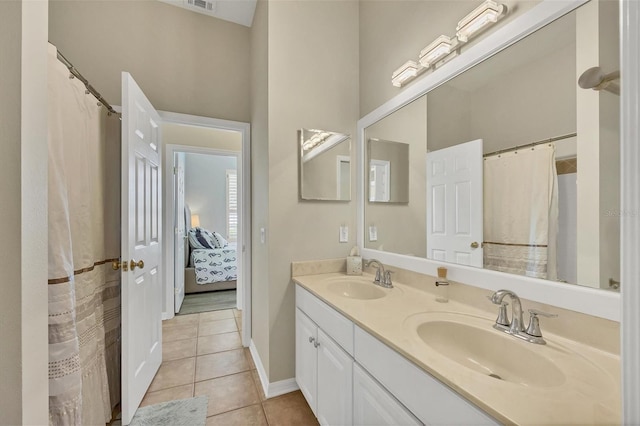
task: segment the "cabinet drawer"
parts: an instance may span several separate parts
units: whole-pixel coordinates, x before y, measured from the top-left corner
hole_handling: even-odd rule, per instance
[[[353,378],[353,386],[354,390],[353,403],[353,423],[357,426],[419,426],[423,424],[417,419],[385,389],[363,369],[357,363],[354,365]]]
[[[422,370],[393,350],[360,328],[355,326],[354,342],[355,350],[355,360],[371,374],[419,419],[426,424],[438,424],[495,425],[499,423],[445,385]]]
[[[353,334],[354,326],[352,322],[312,294],[298,285],[296,285],[296,306],[302,311],[346,351],[349,355],[353,356]]]

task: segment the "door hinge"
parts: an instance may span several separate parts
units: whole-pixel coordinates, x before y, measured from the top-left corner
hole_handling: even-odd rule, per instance
[[[176,175],[178,174],[178,167],[174,166],[173,169],[173,174]]]

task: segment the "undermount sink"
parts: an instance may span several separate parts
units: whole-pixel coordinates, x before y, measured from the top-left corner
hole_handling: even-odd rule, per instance
[[[372,281],[363,277],[352,277],[346,276],[331,279],[332,282],[328,285],[327,289],[331,292],[337,295],[351,299],[367,300],[378,299],[382,298],[388,295],[391,289],[384,289],[372,283]]]
[[[525,386],[546,388],[560,386],[567,379],[561,369],[541,353],[544,349],[539,346],[516,339],[493,329],[490,321],[469,315],[449,313],[425,313],[409,318],[405,324],[415,332],[417,338],[444,357],[477,373],[499,380]]]

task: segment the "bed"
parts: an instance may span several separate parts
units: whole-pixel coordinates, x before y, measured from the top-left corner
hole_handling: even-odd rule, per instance
[[[213,291],[236,289],[237,283],[237,254],[235,245],[230,245],[221,249],[193,249],[188,238],[185,238],[185,294],[189,294]],[[189,207],[185,205],[186,230],[191,229],[191,213]]]

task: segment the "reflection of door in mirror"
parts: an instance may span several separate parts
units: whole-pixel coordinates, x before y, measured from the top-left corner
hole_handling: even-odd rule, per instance
[[[390,200],[389,194],[390,188],[390,161],[371,159],[370,161],[369,184],[369,202],[389,202]]]
[[[351,180],[351,174],[350,157],[346,156],[338,155],[336,157],[337,161],[337,165],[336,169],[338,174],[337,179],[337,195],[338,199],[343,200],[349,200],[351,196],[350,192],[351,190],[350,182]]]
[[[427,153],[427,257],[437,260],[479,267],[483,266],[483,246],[477,242],[483,242],[483,176],[482,139]]]
[[[580,88],[578,81],[586,70],[597,65],[605,75],[615,74],[619,68],[619,1],[600,1],[587,3],[495,55],[442,83],[434,84],[432,90],[368,126],[361,144],[368,143],[374,138],[406,142],[410,146],[409,179],[410,203],[395,206],[366,202],[364,229],[375,224],[378,230],[378,242],[364,241],[365,248],[467,264],[434,250],[424,251],[436,236],[420,228],[427,225],[428,212],[436,219],[447,210],[438,205],[438,189],[427,190],[432,174],[427,175],[425,155],[482,137],[485,164],[497,165],[491,158],[500,152],[506,168],[508,156],[515,159],[538,145],[554,144],[555,154],[543,167],[513,167],[490,187],[484,178],[484,205],[502,200],[517,231],[502,232],[504,222],[497,213],[484,211],[484,239],[472,240],[484,244],[484,263],[477,265],[505,272],[605,289],[615,288],[620,275],[620,166],[619,97],[612,92]],[[515,182],[533,182],[540,191],[537,198]],[[556,196],[558,213],[551,217],[550,202]],[[548,224],[553,224],[556,216],[557,234],[550,233]],[[499,238],[487,234],[487,228],[497,231]],[[393,203],[395,184],[391,177],[391,198]],[[549,172],[554,165],[557,170],[556,179]],[[543,188],[555,188],[556,195]]]

